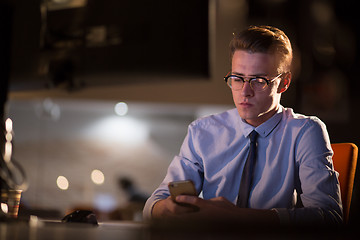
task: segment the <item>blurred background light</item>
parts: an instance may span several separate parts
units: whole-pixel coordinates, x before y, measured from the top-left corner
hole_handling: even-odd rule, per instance
[[[97,193],[94,199],[94,203],[95,207],[101,211],[105,212],[109,212],[115,209],[117,205],[117,203],[115,199],[111,194],[103,193],[99,193],[98,195]]]
[[[66,177],[62,176],[59,176],[57,179],[57,184],[58,188],[60,188],[62,190],[67,190],[69,187],[69,182]]]
[[[103,184],[105,180],[105,176],[104,176],[103,172],[102,172],[99,170],[96,169],[92,171],[91,175],[91,179],[95,184],[99,185]]]
[[[117,115],[121,116],[125,116],[127,114],[128,110],[128,105],[124,102],[120,102],[116,104],[114,110]]]
[[[5,127],[7,132],[12,132],[13,128],[13,123],[11,119],[9,117],[5,122]]]
[[[8,213],[8,205],[5,203],[1,203],[1,211],[6,214]]]
[[[48,98],[47,98],[42,101],[43,102],[38,103],[35,109],[37,116],[41,119],[47,119],[55,121],[59,120],[61,115],[61,110],[58,104],[55,103],[52,99]]]
[[[148,138],[149,134],[149,130],[147,126],[142,122],[134,118],[126,117],[111,116],[109,117],[102,118],[94,123],[83,130],[83,134],[88,137],[97,139],[104,142],[119,142],[125,145],[138,145],[145,142]]]

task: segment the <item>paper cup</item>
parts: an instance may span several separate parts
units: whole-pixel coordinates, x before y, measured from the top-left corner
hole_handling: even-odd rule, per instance
[[[1,193],[1,204],[7,204],[7,215],[12,218],[17,218],[18,214],[21,196],[22,190],[2,190]]]

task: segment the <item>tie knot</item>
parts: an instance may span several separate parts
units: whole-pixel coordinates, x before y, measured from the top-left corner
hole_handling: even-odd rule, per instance
[[[258,135],[258,133],[254,130],[250,133],[249,138],[250,136],[250,142],[253,142],[251,143],[256,142]]]

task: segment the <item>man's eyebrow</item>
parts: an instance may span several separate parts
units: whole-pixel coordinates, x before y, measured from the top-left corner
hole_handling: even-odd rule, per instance
[[[264,73],[258,73],[260,74],[255,74],[247,75],[251,77],[264,76],[268,76],[268,74]],[[232,74],[242,76],[246,76],[244,74],[236,72],[232,72]]]
[[[231,74],[237,75],[244,76],[244,74],[236,72],[231,72]]]

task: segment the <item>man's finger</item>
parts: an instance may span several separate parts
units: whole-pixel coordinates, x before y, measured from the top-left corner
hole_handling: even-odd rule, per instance
[[[197,196],[184,195],[180,195],[176,197],[176,202],[181,203],[185,203],[195,205],[199,203],[200,198],[196,197]]]

